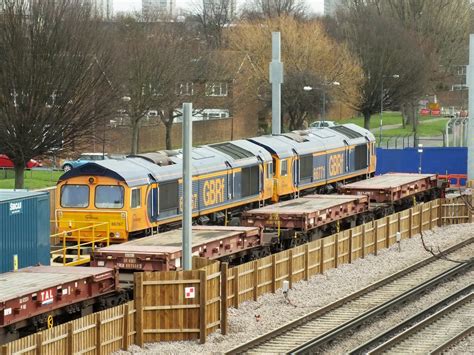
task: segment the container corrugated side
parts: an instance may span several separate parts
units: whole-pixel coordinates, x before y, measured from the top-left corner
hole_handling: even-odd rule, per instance
[[[50,265],[50,219],[49,196],[48,192],[32,192],[30,193],[20,192],[17,199],[10,193],[0,201],[0,272],[6,272],[14,269],[14,256],[17,255],[18,268],[37,265]]]

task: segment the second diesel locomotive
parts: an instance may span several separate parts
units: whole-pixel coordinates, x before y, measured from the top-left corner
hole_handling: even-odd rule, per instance
[[[209,145],[194,148],[192,153],[193,175],[193,216],[199,224],[214,223],[228,224],[233,222],[232,217],[246,209],[309,193],[321,192],[340,183],[366,178],[375,172],[375,138],[369,131],[352,124],[314,129],[306,131],[296,131],[280,135],[264,136]],[[182,212],[182,155],[180,151],[166,151],[132,156],[119,160],[107,160],[88,163],[67,172],[59,179],[56,196],[56,218],[60,232],[81,227],[83,222],[108,223],[108,229],[103,224],[95,229],[95,233],[110,233],[111,242],[123,242],[132,237],[142,236],[169,229],[180,225]],[[83,232],[81,239],[87,239],[87,232]]]

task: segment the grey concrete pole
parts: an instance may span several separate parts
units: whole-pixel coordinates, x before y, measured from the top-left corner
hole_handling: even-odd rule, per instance
[[[192,155],[192,103],[184,103],[183,106],[183,184],[183,236],[182,244],[183,256],[183,270],[192,270]]]
[[[283,63],[281,63],[281,39],[280,32],[272,32],[272,61],[270,64],[269,76],[272,87],[272,134],[276,135],[281,133],[281,85],[283,82]]]
[[[468,167],[467,171],[468,175],[468,179],[470,182],[471,186],[474,186],[474,34],[470,34],[469,55],[469,66],[467,72],[467,80],[469,91],[468,110],[469,114],[468,133],[467,148],[468,146]]]

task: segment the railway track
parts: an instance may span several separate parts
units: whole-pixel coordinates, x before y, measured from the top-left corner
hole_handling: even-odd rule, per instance
[[[249,353],[313,353],[346,332],[355,328],[375,317],[406,301],[441,282],[472,267],[473,261],[453,265],[453,263],[433,256],[419,262],[367,287],[287,324],[273,331],[229,351],[228,354]],[[446,254],[454,255],[463,248],[474,242],[473,237],[446,250]]]
[[[384,352],[395,353],[440,353],[448,348],[459,340],[468,335],[474,330],[473,323],[474,325],[474,286],[471,282],[471,284],[410,318],[404,321],[359,347],[350,351],[350,354],[380,354]]]

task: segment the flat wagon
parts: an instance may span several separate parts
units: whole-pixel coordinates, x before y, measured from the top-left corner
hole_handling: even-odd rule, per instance
[[[94,253],[91,264],[95,266],[114,267],[120,269],[120,281],[131,281],[132,275],[126,273],[137,271],[164,271],[175,270],[181,268],[182,248],[182,229],[178,229],[123,243],[101,248]],[[249,258],[262,256],[262,233],[261,229],[253,227],[200,226],[192,226],[192,249],[193,255],[230,262],[240,262]]]
[[[316,195],[308,195],[300,198],[271,205],[245,212],[242,217],[242,224],[246,226],[252,226],[274,231],[278,236],[279,243],[283,243],[282,247],[288,247],[292,246],[291,244],[303,242],[324,236],[327,233],[331,233],[341,223],[345,223],[355,225],[358,215],[368,211],[369,207],[369,202],[367,196],[333,195]]]
[[[20,269],[16,271],[2,274],[0,278],[0,344],[4,343],[55,324],[89,314],[104,307],[120,302],[119,297],[123,297],[122,301],[126,300],[126,295],[118,296],[118,278],[115,270],[101,267],[68,267],[37,266]]]

